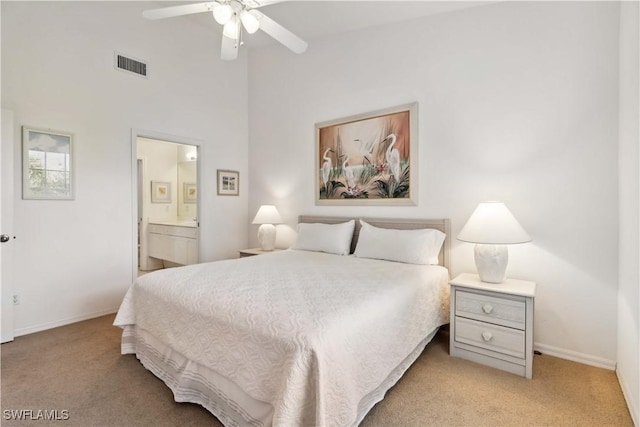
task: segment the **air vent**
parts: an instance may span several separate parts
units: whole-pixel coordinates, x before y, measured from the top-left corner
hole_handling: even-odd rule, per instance
[[[147,65],[145,62],[125,56],[116,52],[115,55],[115,65],[117,69],[136,74],[140,76],[147,77]]]

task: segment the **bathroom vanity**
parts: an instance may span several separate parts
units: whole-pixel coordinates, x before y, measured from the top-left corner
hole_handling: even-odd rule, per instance
[[[162,222],[150,222],[148,225],[148,255],[155,258],[172,262],[184,265],[194,264],[198,262],[198,230],[196,221],[164,221]]]

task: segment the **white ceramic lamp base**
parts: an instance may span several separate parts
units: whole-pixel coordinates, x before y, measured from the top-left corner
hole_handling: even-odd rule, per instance
[[[258,240],[260,244],[263,251],[270,251],[274,250],[275,246],[276,236],[276,227],[272,224],[261,224],[258,230]]]
[[[505,280],[505,276],[508,259],[508,250],[506,245],[476,244],[474,248],[474,252],[475,262],[479,277],[481,281],[491,283],[501,283]]]

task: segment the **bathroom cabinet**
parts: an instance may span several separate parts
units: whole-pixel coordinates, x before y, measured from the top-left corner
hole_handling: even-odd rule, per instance
[[[198,262],[198,230],[196,222],[177,222],[148,223],[148,254],[152,257],[184,265],[194,264]]]

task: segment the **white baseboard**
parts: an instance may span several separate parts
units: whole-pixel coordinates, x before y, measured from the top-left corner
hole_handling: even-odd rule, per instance
[[[70,324],[110,314],[117,313],[119,306],[101,311],[86,314],[74,317],[56,321],[44,323],[24,328],[17,329],[13,332],[15,337],[26,335]]]
[[[616,361],[602,358],[553,346],[539,343],[534,343],[534,349],[544,354],[560,358],[577,362],[596,367],[612,370],[616,370]]]
[[[636,427],[640,426],[640,409],[638,406],[638,401],[633,398],[633,394],[629,386],[625,381],[623,376],[620,375],[616,368],[616,374],[624,396],[633,422]]]

